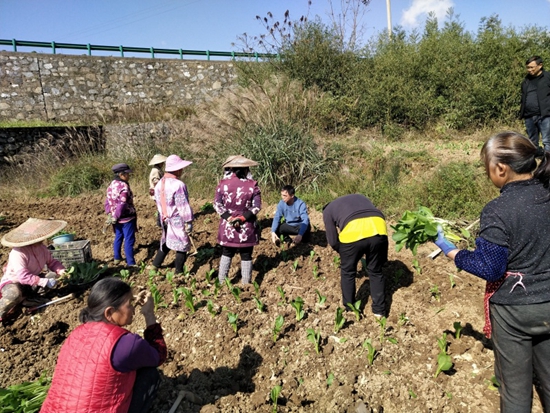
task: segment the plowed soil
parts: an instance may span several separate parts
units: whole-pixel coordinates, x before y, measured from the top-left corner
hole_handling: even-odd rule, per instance
[[[334,329],[336,309],[341,305],[340,281],[337,254],[327,245],[320,211],[310,211],[314,232],[310,243],[293,246],[284,251],[270,242],[269,229],[276,205],[265,206],[258,216],[263,229],[260,245],[255,248],[253,278],[259,286],[259,299],[265,306],[263,313],[257,309],[254,286],[240,286],[240,258],[234,258],[230,275],[233,284],[242,289],[239,303],[225,285],[215,294],[215,283],[207,281],[207,272],[218,267],[220,250],[216,243],[218,216],[213,212],[199,212],[206,200],[191,200],[196,216],[193,238],[199,253],[187,260],[189,275],[171,282],[165,278],[174,257],[172,252],[158,275],[150,275],[147,269],[131,268],[128,281],[138,290],[153,282],[164,297],[156,313],[164,329],[170,356],[160,368],[163,382],[153,412],[168,412],[181,390],[187,391],[176,412],[274,412],[270,391],[276,385],[282,385],[277,412],[498,412],[498,391],[490,386],[493,374],[493,354],[490,343],[482,336],[484,282],[466,273],[460,272],[443,256],[432,260],[426,256],[436,247],[427,244],[419,249],[419,268],[415,269],[410,251],[395,252],[391,243],[389,261],[384,270],[389,314],[384,329],[372,316],[368,276],[359,264],[357,286],[363,305],[361,320],[357,321],[353,312],[345,312],[346,323],[337,334]],[[47,307],[32,314],[23,313],[0,329],[0,387],[36,379],[44,371],[53,372],[60,347],[67,336],[78,324],[78,311],[84,307],[89,287],[72,290],[67,287],[57,287],[45,294],[52,299],[75,291],[78,298]],[[78,238],[91,240],[93,259],[110,266],[107,275],[119,274],[125,266],[112,264],[112,233],[103,234],[103,194],[95,194],[76,198],[0,200],[0,212],[7,218],[0,222],[0,236],[31,217],[65,219]],[[136,198],[140,227],[136,244],[138,262],[150,263],[159,245],[160,230],[155,224],[153,203],[147,196]],[[439,350],[437,342],[445,334],[454,368],[435,377]],[[196,309],[194,313],[185,305],[183,296],[174,303],[173,290],[180,285],[192,290]],[[305,315],[299,322],[290,303],[298,297],[303,298]],[[319,353],[307,336],[308,328],[320,333]],[[284,316],[284,325],[274,341],[273,325],[278,314]],[[371,366],[364,343],[369,338],[377,353]],[[143,317],[138,313],[129,330],[143,332]],[[228,321],[228,312],[239,315],[236,334]],[[6,263],[9,248],[1,247],[0,264]],[[454,322],[460,322],[463,328],[459,339],[455,333]],[[317,292],[327,299],[319,306]],[[533,411],[541,412],[540,403],[536,400]],[[212,302],[213,316],[208,310],[207,300]],[[285,299],[281,297],[277,287],[284,289]]]

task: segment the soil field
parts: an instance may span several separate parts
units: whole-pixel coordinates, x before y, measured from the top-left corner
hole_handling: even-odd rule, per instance
[[[498,391],[489,384],[493,373],[493,354],[490,343],[482,336],[484,282],[466,273],[460,272],[443,256],[432,260],[426,256],[436,247],[432,244],[419,248],[419,268],[415,270],[410,250],[396,253],[391,240],[389,261],[384,269],[389,315],[384,329],[372,316],[368,276],[359,265],[357,287],[364,307],[359,322],[351,311],[343,313],[346,321],[342,329],[335,334],[335,313],[341,302],[340,281],[337,254],[327,245],[320,211],[310,211],[314,229],[311,242],[282,250],[270,243],[269,231],[276,205],[264,206],[258,217],[263,227],[261,244],[255,248],[253,278],[259,286],[259,299],[265,306],[263,312],[258,311],[253,285],[240,286],[240,258],[234,258],[230,274],[231,282],[242,290],[239,303],[226,286],[218,290],[206,276],[219,265],[220,249],[216,244],[218,217],[214,212],[198,212],[207,201],[191,200],[196,215],[193,238],[199,253],[187,261],[189,276],[170,282],[165,276],[174,257],[172,252],[158,275],[150,275],[148,270],[130,269],[129,281],[139,290],[152,281],[163,296],[164,303],[157,309],[157,316],[163,327],[169,351],[168,359],[160,368],[163,382],[153,412],[168,412],[182,389],[188,392],[176,412],[274,412],[270,391],[276,386],[282,386],[277,412],[498,412]],[[24,313],[0,330],[0,387],[37,379],[43,371],[53,372],[60,347],[67,336],[78,324],[78,312],[84,305],[89,289],[80,289],[76,299],[50,306],[32,315]],[[31,217],[65,219],[78,238],[91,240],[93,259],[109,265],[108,275],[116,275],[125,267],[112,265],[112,233],[103,234],[103,194],[96,194],[69,199],[50,199],[0,200],[0,212],[7,218],[0,222],[0,236]],[[140,228],[136,244],[138,262],[150,263],[159,245],[160,230],[155,224],[153,203],[147,196],[136,197]],[[454,368],[435,377],[437,367],[438,341],[445,334]],[[196,313],[185,306],[183,295],[174,303],[173,290],[181,285],[193,291]],[[303,298],[305,314],[299,322],[290,303],[298,297]],[[70,293],[69,287],[57,287],[46,294],[51,299]],[[320,333],[318,353],[308,337],[308,328]],[[138,313],[129,330],[143,332],[143,317]],[[284,324],[274,340],[273,325],[278,315],[284,316]],[[368,361],[367,338],[377,351],[371,366]],[[228,313],[238,314],[237,333],[228,322]],[[4,247],[0,251],[0,264],[6,263],[9,249]],[[454,322],[460,322],[463,328],[459,339],[455,335]],[[536,399],[533,412],[541,412],[540,404]],[[326,301],[319,305],[319,296],[326,296]],[[284,290],[284,299],[278,289]]]

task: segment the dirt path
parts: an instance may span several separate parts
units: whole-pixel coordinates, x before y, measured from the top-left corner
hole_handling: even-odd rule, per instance
[[[154,412],[168,412],[180,389],[190,391],[196,396],[195,403],[185,398],[177,412],[271,412],[273,407],[268,395],[274,386],[282,385],[278,412],[353,412],[364,402],[367,412],[498,412],[498,392],[489,387],[493,371],[493,354],[482,334],[483,321],[482,312],[483,282],[465,273],[459,273],[444,257],[433,260],[426,258],[433,245],[420,248],[420,274],[411,266],[412,256],[408,250],[395,254],[392,243],[389,262],[383,271],[387,279],[387,297],[391,306],[384,333],[370,311],[368,278],[360,266],[358,284],[359,296],[366,305],[361,320],[357,321],[352,312],[345,313],[346,323],[338,333],[334,332],[335,313],[341,299],[336,254],[327,246],[320,212],[311,211],[314,230],[312,243],[293,247],[283,253],[268,241],[270,221],[275,209],[273,205],[264,208],[258,215],[263,228],[261,244],[254,249],[254,278],[260,286],[260,299],[266,309],[260,313],[253,298],[255,291],[252,286],[244,287],[238,303],[225,286],[215,296],[215,286],[206,280],[207,271],[217,268],[220,252],[216,245],[218,216],[214,213],[196,213],[195,243],[200,253],[186,262],[191,274],[182,283],[193,291],[196,310],[194,314],[185,306],[183,296],[173,305],[173,287],[162,275],[152,278],[163,295],[166,307],[158,308],[157,315],[163,326],[170,356],[161,369],[163,380]],[[45,369],[52,373],[61,343],[76,326],[79,309],[83,307],[87,291],[81,291],[77,299],[50,307],[35,315],[21,314],[14,323],[0,329],[0,387],[36,379]],[[110,265],[109,275],[114,275],[124,268],[112,266],[112,234],[101,234],[103,194],[96,194],[72,199],[0,200],[0,211],[8,217],[0,223],[0,236],[30,217],[66,219],[78,238],[91,240],[93,259]],[[139,231],[136,260],[150,262],[158,246],[159,230],[154,224],[152,200],[138,197]],[[439,350],[437,341],[445,333],[454,367],[434,378]],[[150,273],[133,270],[129,279],[137,288],[147,284]],[[306,316],[299,322],[289,301],[302,297]],[[317,354],[313,344],[307,337],[308,328],[320,333],[320,350]],[[377,351],[373,364],[369,365],[364,343],[368,338]],[[277,315],[284,315],[284,324],[274,343],[272,329]],[[233,260],[230,278],[239,287],[239,258]],[[237,334],[228,322],[228,312],[238,314]],[[453,322],[460,322],[463,327],[461,338],[455,338]],[[145,327],[138,315],[130,330],[141,331]],[[67,294],[66,287],[49,292],[50,298]],[[0,251],[2,266],[6,261],[9,249],[2,247]],[[193,209],[198,212],[205,202],[192,201]],[[317,292],[327,299],[319,306]],[[279,286],[286,292],[284,302],[278,290]],[[537,400],[533,412],[541,412],[540,404]],[[214,315],[207,310],[211,301]]]

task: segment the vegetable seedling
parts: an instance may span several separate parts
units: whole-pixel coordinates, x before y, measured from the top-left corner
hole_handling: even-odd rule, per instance
[[[360,309],[361,304],[361,300],[359,300],[354,303],[347,303],[347,305],[354,313],[357,321],[360,321],[361,316]]]
[[[440,351],[437,357],[438,366],[434,376],[435,379],[441,372],[450,370],[453,365],[452,361],[451,356],[447,354],[447,342],[446,333],[443,333],[442,337],[439,339],[437,341]]]
[[[372,344],[371,340],[370,339],[366,339],[363,344],[363,348],[367,350],[367,360],[369,365],[372,365],[374,360],[378,353],[378,352]]]
[[[341,261],[341,259],[339,255],[338,255],[333,258],[333,263],[336,268],[340,267]]]
[[[173,299],[172,304],[177,304],[181,295],[183,291],[182,290],[183,287],[176,288],[174,287],[172,291],[173,295]]]
[[[449,277],[451,289],[455,287],[456,286],[456,282],[454,280],[454,275],[451,273],[449,273]]]
[[[456,339],[460,339],[461,335],[461,332],[463,328],[460,321],[458,321],[453,323],[453,326],[455,330],[455,337]]]
[[[220,283],[218,278],[215,278],[214,285],[214,297],[217,298],[220,291],[222,287],[222,285]]]
[[[319,276],[318,267],[317,265],[314,265],[312,269],[312,271],[314,279],[318,279]]]
[[[193,278],[191,281],[191,288],[195,290],[197,289],[197,283],[196,278]]]
[[[279,333],[284,323],[284,317],[281,315],[280,315],[276,317],[273,329],[272,328],[273,337],[273,341],[276,342]]]
[[[299,266],[299,260],[297,259],[293,262],[292,266],[292,270],[294,274],[297,270]]]
[[[228,312],[227,314],[228,318],[228,321],[232,328],[235,333],[237,334],[238,326],[238,315],[235,313]]]
[[[272,412],[275,413],[277,412],[278,399],[282,388],[282,386],[278,385],[272,388],[270,393],[270,397],[273,404],[273,407]]]
[[[171,284],[173,283],[174,273],[173,271],[167,271],[165,276],[167,281]]]
[[[438,285],[435,285],[431,287],[429,291],[430,291],[432,297],[436,299],[435,300],[439,302],[441,297],[441,296]]]
[[[241,303],[240,295],[241,291],[238,287],[232,285],[228,277],[225,280],[225,283],[231,293],[234,297],[237,302],[237,303]]]
[[[207,303],[207,310],[213,318],[215,317],[217,313],[216,312],[214,309],[213,303],[212,300],[208,300]]]
[[[216,270],[214,269],[216,268],[213,268],[211,269],[205,273],[205,277],[209,285],[210,283],[211,285],[211,280],[212,276]]]
[[[260,296],[260,289],[259,285],[256,281],[252,281],[254,282],[252,283],[255,290],[255,295],[259,300]]]
[[[409,322],[409,318],[407,317],[405,313],[401,313],[399,316],[398,323],[399,326],[402,326],[408,323]]]
[[[281,286],[278,286],[277,289],[281,298],[281,300],[279,304],[283,305],[287,303],[286,302],[285,292]]]
[[[387,319],[386,317],[382,317],[378,319],[378,317],[376,320],[379,325],[380,329],[379,334],[380,343],[383,343],[385,336]]]
[[[262,313],[264,310],[265,305],[264,305],[260,299],[255,296],[254,295],[253,299],[256,305],[259,312]]]
[[[311,250],[309,256],[309,261],[312,262],[314,258],[315,254],[315,251],[313,250]]]
[[[184,293],[185,299],[185,306],[190,310],[191,314],[195,313],[196,309],[195,307],[193,294],[192,290],[183,287],[182,290],[183,295]]]
[[[304,302],[302,298],[298,296],[295,300],[290,303],[291,305],[295,310],[296,316],[296,320],[298,321],[302,320],[305,314],[305,310],[304,312],[303,307]]]
[[[315,291],[317,295],[318,299],[317,305],[319,306],[323,306],[325,304],[327,297],[323,295],[316,289]]]
[[[330,387],[333,383],[335,379],[335,377],[333,373],[332,372],[330,373],[329,374],[327,378],[327,387]]]
[[[314,344],[315,350],[318,355],[320,351],[320,347],[321,337],[320,332],[315,330],[311,328],[310,328],[306,330],[307,337],[307,341],[308,340]]]
[[[153,300],[155,312],[159,307],[167,307],[167,305],[164,301],[164,299],[162,295],[155,284],[153,283],[154,284],[150,284],[150,289]]]
[[[67,284],[72,285],[79,285],[88,283],[93,281],[99,277],[99,275],[106,271],[108,267],[106,266],[101,266],[95,261],[90,262],[75,263],[66,271],[67,275],[64,279]]]
[[[343,315],[343,309],[339,307],[336,310],[335,320],[334,333],[338,333],[340,329],[344,326],[346,320],[345,319]]]
[[[119,273],[120,278],[124,281],[127,281],[129,278],[130,274],[129,270],[125,269],[121,269]]]

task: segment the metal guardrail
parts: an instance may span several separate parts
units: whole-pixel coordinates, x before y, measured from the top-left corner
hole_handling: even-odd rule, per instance
[[[12,46],[15,53],[19,47],[51,48],[53,55],[58,49],[87,50],[89,56],[92,56],[92,51],[120,52],[120,56],[123,57],[125,52],[132,53],[145,53],[150,54],[151,58],[155,58],[155,54],[177,55],[182,59],[186,56],[205,56],[209,61],[211,57],[229,57],[233,59],[240,57],[247,58],[254,58],[257,62],[261,59],[277,58],[279,55],[266,53],[257,53],[213,51],[208,50],[204,51],[196,50],[174,49],[156,48],[152,47],[148,48],[123,46],[112,46],[85,44],[62,43],[53,41],[49,42],[25,41],[13,39],[0,39],[0,45]]]

